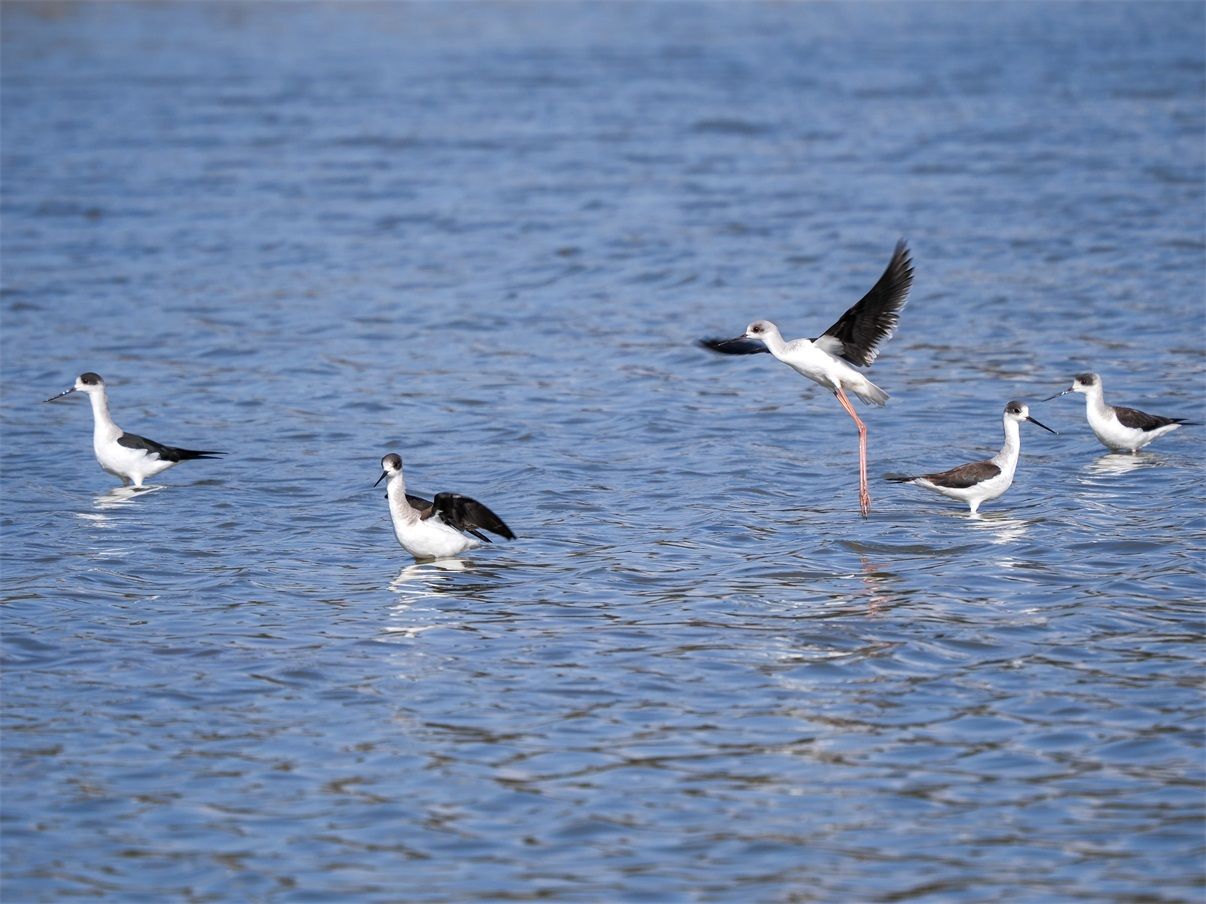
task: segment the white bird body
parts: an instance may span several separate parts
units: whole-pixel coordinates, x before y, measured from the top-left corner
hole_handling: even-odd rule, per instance
[[[401,457],[394,452],[382,457],[382,473],[377,482],[387,479],[386,493],[394,532],[400,545],[417,560],[433,560],[448,559],[490,541],[483,530],[511,540],[516,536],[499,517],[482,503],[468,497],[453,493],[437,493],[433,501],[407,494]]]
[[[815,339],[784,340],[777,326],[763,319],[749,324],[743,336],[730,339],[704,338],[698,344],[714,352],[730,355],[747,355],[768,352],[801,375],[830,390],[854,422],[859,433],[859,501],[861,514],[866,515],[870,512],[870,497],[867,479],[867,429],[847,396],[847,390],[868,404],[883,406],[890,397],[853,366],[868,367],[876,360],[880,345],[892,336],[911,287],[913,271],[907,247],[902,239],[897,245],[889,264],[875,285],[830,327]]]
[[[1056,433],[1030,416],[1027,405],[1015,401],[1007,404],[1003,416],[1004,444],[999,452],[990,459],[958,466],[947,471],[911,477],[897,477],[889,478],[897,482],[913,484],[968,504],[970,513],[975,514],[982,503],[997,498],[1006,492],[1012,484],[1020,456],[1020,425],[1025,419],[1050,432]]]
[[[145,480],[173,466],[176,462],[163,459],[156,453],[144,449],[126,447],[117,442],[125,432],[115,424],[110,415],[103,383],[100,390],[89,393],[94,422],[93,441],[94,454],[103,470],[122,480],[123,484],[142,487]]]
[[[193,450],[167,446],[134,434],[127,433],[114,422],[109,412],[105,382],[98,374],[88,372],[79,376],[72,388],[46,401],[53,401],[77,390],[89,396],[94,420],[93,439],[94,454],[103,470],[119,478],[125,486],[142,487],[146,480],[185,460],[221,456],[221,452]]]
[[[1105,402],[1102,381],[1098,378],[1090,384],[1075,390],[1085,394],[1087,420],[1093,432],[1102,444],[1113,451],[1135,452],[1162,436],[1183,426],[1177,420],[1145,415],[1151,422],[1148,429],[1124,424],[1119,415],[1119,410]],[[1134,409],[1121,409],[1125,412]],[[1133,413],[1143,415],[1142,411]]]
[[[1001,450],[988,462],[998,469],[998,474],[967,487],[946,486],[925,476],[916,478],[912,483],[968,504],[970,512],[975,514],[982,503],[997,498],[1005,493],[1012,484],[1020,455],[1020,426],[1017,421],[1006,418],[1004,422],[1005,442]]]
[[[861,372],[823,349],[815,342],[806,338],[785,341],[776,325],[768,321],[761,321],[762,330],[757,334],[772,355],[803,376],[836,393],[840,388],[851,392],[867,403],[883,407],[889,397],[888,393],[874,384]]]
[[[424,520],[420,512],[410,505],[406,498],[405,485],[401,471],[390,477],[387,486],[387,494],[394,533],[399,543],[406,551],[417,559],[441,559],[455,556],[467,550],[481,545],[481,541],[466,535],[446,524],[438,515]]]

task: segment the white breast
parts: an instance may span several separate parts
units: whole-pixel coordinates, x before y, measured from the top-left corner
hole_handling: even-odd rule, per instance
[[[480,545],[481,541],[463,534],[433,517],[426,520],[403,521],[395,518],[394,527],[396,536],[401,546],[414,557],[420,559],[436,559],[454,556],[466,550]]]

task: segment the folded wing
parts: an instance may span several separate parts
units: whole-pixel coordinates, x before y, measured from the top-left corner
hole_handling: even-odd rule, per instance
[[[1123,407],[1115,407],[1114,411],[1119,421],[1124,427],[1146,431],[1151,431],[1171,424],[1184,423],[1183,419],[1153,415],[1134,409]]]
[[[927,474],[915,479],[923,479],[935,485],[953,489],[960,489],[971,488],[1001,474],[1001,469],[991,461],[983,461],[963,465],[943,472]]]
[[[156,454],[161,460],[174,462],[195,459],[211,458],[227,454],[223,452],[200,450],[191,450],[167,446],[141,436],[129,433],[122,433],[117,440],[118,444],[130,449],[139,449],[148,453]]]

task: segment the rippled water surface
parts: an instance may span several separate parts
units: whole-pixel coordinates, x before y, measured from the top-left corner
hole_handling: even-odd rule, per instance
[[[948,466],[996,451],[1004,402],[1052,395],[1078,370],[1099,370],[1111,399],[1160,413],[1203,419],[1203,5],[82,4],[4,4],[3,11],[3,865],[6,902],[106,895],[116,900],[1202,901],[1202,427],[1184,428],[1136,456],[1106,455],[1087,428],[1079,395],[1033,407],[1060,437],[1027,427],[1016,485],[973,520],[958,504],[882,477]],[[887,409],[868,409],[874,512],[857,516],[855,431],[832,397],[767,357],[716,359],[691,344],[768,316],[790,336],[816,335],[876,280],[899,236],[911,241],[917,274],[901,326],[870,374],[894,396]],[[414,491],[460,490],[488,502],[521,534],[445,567],[412,564],[394,542],[377,478],[382,453],[402,452]],[[85,369],[105,375],[119,424],[169,444],[229,450],[226,460],[188,462],[157,479],[165,488],[126,498],[91,457],[89,408],[79,397],[41,405]]]

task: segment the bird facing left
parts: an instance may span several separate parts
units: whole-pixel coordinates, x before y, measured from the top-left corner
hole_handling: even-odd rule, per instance
[[[387,497],[396,538],[401,546],[418,560],[432,560],[449,558],[490,541],[484,532],[489,532],[507,539],[515,539],[515,535],[499,516],[477,500],[456,493],[438,492],[432,501],[406,492],[402,459],[397,453],[389,453],[381,459],[382,473],[374,486],[387,479]]]
[[[45,401],[52,402],[75,392],[82,392],[90,398],[94,420],[93,447],[98,462],[105,471],[121,479],[123,486],[143,487],[145,480],[185,460],[213,458],[227,453],[207,450],[194,450],[168,446],[135,434],[123,431],[110,417],[105,381],[95,372],[85,372],[78,377],[72,387]]]

